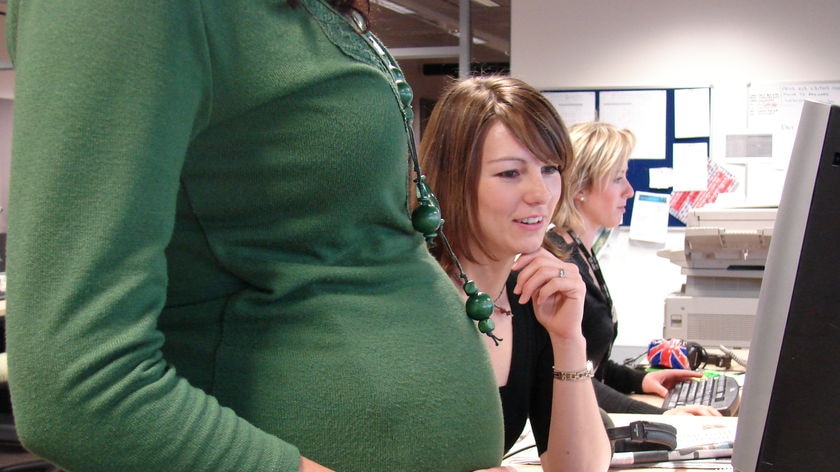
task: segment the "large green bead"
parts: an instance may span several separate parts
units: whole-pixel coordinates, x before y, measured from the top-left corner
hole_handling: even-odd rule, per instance
[[[479,292],[476,294],[468,297],[466,304],[466,312],[469,317],[474,320],[479,321],[486,319],[493,313],[494,307],[493,301],[489,295],[483,292]]]
[[[440,227],[442,222],[440,211],[434,205],[428,204],[421,204],[413,210],[411,218],[414,229],[423,234],[426,235],[434,234]]]
[[[485,318],[487,319],[480,320],[478,324],[478,328],[481,333],[486,334],[493,331],[495,327],[493,320],[490,318]]]

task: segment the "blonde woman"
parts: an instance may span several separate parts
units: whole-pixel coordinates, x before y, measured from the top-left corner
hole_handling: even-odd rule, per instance
[[[628,161],[635,145],[635,137],[631,131],[601,122],[586,122],[573,125],[569,132],[576,157],[563,173],[567,194],[554,220],[556,225],[549,237],[552,243],[568,255],[565,259],[577,266],[587,287],[583,321],[583,333],[586,338],[588,359],[596,366],[594,384],[599,406],[608,412],[660,414],[666,410],[630,398],[627,393],[649,393],[665,397],[669,388],[679,381],[702,376],[697,372],[686,370],[665,370],[647,373],[610,361],[610,352],[617,333],[618,324],[612,299],[592,247],[600,228],[611,228],[620,225],[626,208],[626,201],[634,195],[634,190],[627,178]],[[720,415],[714,408],[700,405],[681,407],[668,411],[675,414]]]

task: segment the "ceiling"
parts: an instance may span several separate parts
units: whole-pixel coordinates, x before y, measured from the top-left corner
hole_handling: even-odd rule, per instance
[[[369,20],[371,27],[398,60],[417,59],[423,62],[458,63],[458,40],[460,0],[371,0]],[[470,53],[471,63],[509,63],[510,39],[510,0],[472,0],[470,4],[472,29],[474,41]],[[384,6],[390,3],[411,10],[412,13],[398,13]],[[11,66],[7,64],[5,49],[0,56],[0,65]],[[0,12],[4,12],[6,0],[0,0]],[[499,6],[484,6],[485,2]]]
[[[434,48],[458,46],[459,40],[456,35],[459,29],[459,0],[371,0],[370,22],[371,28],[398,59],[404,56],[405,48],[428,48],[423,51],[412,51],[412,53],[430,53],[423,57],[439,59],[443,56],[435,56]],[[495,0],[491,1],[499,6],[494,7],[482,5],[485,1],[472,0],[470,4],[472,29],[474,41],[471,50],[471,62],[488,63],[508,63],[510,48],[510,0]],[[397,13],[385,7],[386,3],[396,4],[415,12],[405,14]],[[450,62],[459,62],[457,56],[450,56]]]

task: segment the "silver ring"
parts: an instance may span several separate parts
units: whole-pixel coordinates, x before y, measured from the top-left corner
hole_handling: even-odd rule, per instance
[[[565,268],[561,268],[563,267],[559,268],[559,278],[564,278],[566,277],[566,273],[564,269]]]

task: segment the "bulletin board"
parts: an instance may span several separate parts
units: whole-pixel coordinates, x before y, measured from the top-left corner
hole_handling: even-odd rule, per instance
[[[710,198],[704,193],[713,173],[709,161],[711,87],[675,87],[671,88],[634,88],[559,90],[542,90],[543,94],[552,102],[567,126],[584,121],[603,121],[633,131],[637,138],[637,144],[628,166],[628,178],[635,191],[668,195],[673,202],[687,197],[701,200]],[[685,226],[672,204],[667,226]],[[634,200],[629,198],[622,225],[629,225],[632,217]],[[684,181],[701,176],[700,183]],[[685,166],[693,166],[696,171],[692,171]]]

